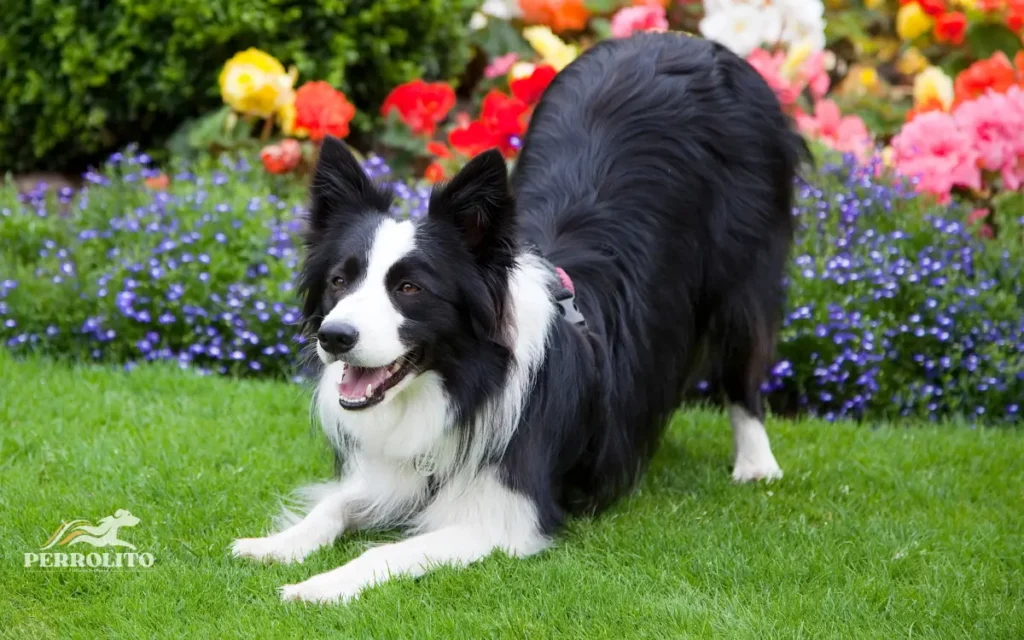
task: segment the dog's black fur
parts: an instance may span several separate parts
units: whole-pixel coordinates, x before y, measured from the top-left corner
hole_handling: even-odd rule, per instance
[[[638,477],[653,452],[668,416],[679,405],[706,346],[729,400],[759,419],[763,412],[759,388],[771,359],[784,298],[783,277],[793,233],[791,206],[796,168],[807,151],[766,82],[744,61],[716,43],[677,34],[644,34],[597,44],[555,77],[535,111],[510,183],[497,151],[479,155],[450,183],[434,191],[427,218],[417,226],[416,254],[400,264],[425,282],[424,294],[412,301],[396,300],[411,347],[423,353],[421,368],[439,372],[465,440],[487,436],[467,428],[487,401],[501,395],[511,367],[515,319],[508,314],[511,275],[520,253],[534,251],[570,274],[588,330],[556,318],[547,340],[545,356],[510,442],[485,463],[498,465],[503,481],[535,503],[543,533],[553,533],[568,513],[596,510],[610,503]],[[390,195],[370,183],[341,144],[327,140],[313,186],[313,205],[300,288],[305,294],[304,314],[311,337],[339,298],[325,284],[346,257],[339,253],[353,235],[369,238],[390,203]]]
[[[576,286],[578,304],[589,325],[589,335],[580,335],[563,321],[554,329],[546,362],[503,466],[511,484],[529,494],[540,508],[545,526],[556,526],[566,509],[601,507],[637,477],[652,452],[666,420],[682,399],[689,373],[697,366],[701,343],[709,342],[727,398],[760,419],[763,411],[759,388],[771,360],[784,298],[782,283],[793,232],[791,205],[795,171],[807,148],[793,131],[772,90],[752,67],[717,43],[671,34],[644,34],[598,44],[556,76],[534,113],[512,179],[521,239],[568,273]]]

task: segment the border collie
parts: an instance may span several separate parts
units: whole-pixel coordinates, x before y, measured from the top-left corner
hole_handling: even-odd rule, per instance
[[[371,548],[344,566],[281,589],[284,600],[343,602],[390,578],[422,575],[434,566],[471,564],[498,550],[523,558],[547,548],[568,514],[598,511],[627,490],[639,476],[698,367],[710,360],[727,399],[735,447],[733,477],[737,482],[782,477],[763,424],[760,386],[770,362],[783,302],[783,276],[793,232],[791,201],[796,169],[806,151],[768,85],[747,62],[709,41],[668,33],[601,42],[557,75],[534,112],[512,179],[496,149],[476,156],[447,184],[434,189],[422,220],[399,221],[388,214],[393,195],[369,180],[341,141],[325,139],[315,173],[299,287],[304,297],[304,320],[320,364],[314,403],[324,430],[339,456],[339,479],[310,490],[311,511],[277,534],[233,542],[236,557],[298,562],[351,529],[404,527],[410,537]]]

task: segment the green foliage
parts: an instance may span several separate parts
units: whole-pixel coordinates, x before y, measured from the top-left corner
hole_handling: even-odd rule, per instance
[[[325,0],[293,2],[274,0],[140,0],[64,2],[58,0],[6,3],[0,40],[0,92],[5,98],[0,118],[0,170],[55,169],[93,160],[128,142],[152,143],[168,136],[183,122],[219,105],[217,77],[224,62],[236,52],[255,45],[300,70],[300,82],[320,78],[343,90],[359,111],[355,127],[367,129],[389,89],[415,77],[453,79],[469,61],[468,21],[479,0]]]

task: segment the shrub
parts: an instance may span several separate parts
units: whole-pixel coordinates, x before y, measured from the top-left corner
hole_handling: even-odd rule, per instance
[[[172,175],[168,192],[148,191],[138,183],[151,173],[143,157],[116,155],[104,174],[87,173],[88,186],[81,194],[34,192],[20,197],[8,186],[0,195],[0,321],[0,337],[9,349],[116,362],[171,360],[206,371],[245,375],[292,375],[303,345],[296,340],[298,311],[291,286],[298,257],[293,235],[304,195],[301,186],[267,174],[254,162],[212,162]],[[1024,392],[1024,218],[1004,227],[996,240],[982,241],[962,225],[963,213],[916,196],[909,185],[892,185],[875,178],[876,167],[859,168],[849,160],[824,162],[813,184],[799,187],[796,211],[801,231],[790,276],[790,300],[779,347],[780,358],[764,385],[776,410],[812,412],[829,418],[968,415],[985,421],[1017,417]],[[423,215],[427,187],[396,184],[401,215]],[[381,159],[372,158],[365,164],[369,174],[390,179]]]
[[[0,36],[0,91],[5,104],[0,123],[0,170],[57,169],[93,159],[130,141],[152,142],[168,135],[182,122],[218,105],[217,73],[231,55],[250,46],[260,46],[288,65],[296,64],[301,80],[322,79],[344,90],[365,118],[376,112],[389,88],[415,77],[451,78],[462,71],[469,57],[467,23],[477,0],[324,0],[316,2],[282,3],[271,0],[136,0],[117,2],[39,0],[12,4],[3,12],[4,31]]]

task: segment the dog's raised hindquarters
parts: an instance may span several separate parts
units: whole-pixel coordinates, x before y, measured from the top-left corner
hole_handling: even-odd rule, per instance
[[[707,344],[727,400],[735,445],[734,480],[773,480],[783,475],[768,443],[760,385],[770,362],[783,302],[783,275],[793,234],[791,203],[796,166],[805,150],[766,83],[748,64],[716,44],[676,34],[642,34],[597,44],[557,75],[535,111],[511,181],[498,151],[479,154],[448,183],[435,189],[425,219],[399,222],[388,215],[392,195],[370,181],[342,143],[325,139],[314,178],[300,279],[306,333],[316,341],[319,368],[314,407],[340,462],[340,479],[318,486],[308,515],[277,534],[234,542],[233,554],[262,560],[299,561],[351,530],[402,527],[410,534],[405,540],[371,548],[344,566],[282,589],[282,598],[316,602],[342,602],[391,577],[421,575],[435,565],[467,565],[499,549],[518,557],[546,549],[570,513],[599,511],[630,488],[654,452],[666,420],[683,399],[688,374],[700,367],[698,345]]]

